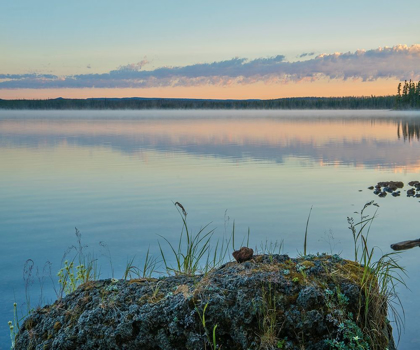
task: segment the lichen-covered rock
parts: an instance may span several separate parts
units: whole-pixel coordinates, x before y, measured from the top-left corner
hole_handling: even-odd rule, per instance
[[[294,349],[318,350],[334,348],[334,344],[349,345],[348,349],[356,349],[358,345],[369,344],[369,339],[364,336],[363,325],[359,323],[361,311],[358,305],[364,305],[359,283],[363,270],[358,264],[333,256],[308,256],[304,258],[292,259],[285,255],[260,255],[242,264],[231,262],[204,275],[194,276],[176,276],[158,279],[108,280],[89,282],[79,287],[76,291],[51,305],[38,309],[25,320],[16,339],[16,349],[58,349],[62,350],[91,349],[163,349],[167,350],[186,349],[199,350],[207,348],[238,349]],[[390,349],[395,349],[390,327],[386,320],[386,305],[382,305],[383,310],[375,313],[383,316],[383,328],[376,340]]]

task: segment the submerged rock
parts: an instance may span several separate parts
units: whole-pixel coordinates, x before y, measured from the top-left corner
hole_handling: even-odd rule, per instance
[[[372,328],[362,323],[365,319],[359,307],[365,304],[360,284],[364,269],[356,263],[342,259],[338,256],[307,256],[293,260],[286,255],[274,255],[257,256],[243,264],[231,262],[211,271],[207,275],[187,276],[182,275],[158,279],[104,280],[85,283],[68,296],[33,312],[24,322],[16,339],[16,349],[115,349],[170,350],[185,349],[198,350],[213,348],[213,333],[218,348],[235,350],[256,349],[278,349],[280,343],[283,349],[299,350],[303,348],[308,350],[329,349],[332,342],[347,344],[352,339],[365,348],[368,342],[361,330]],[[381,349],[395,350],[391,327],[386,319],[387,305],[379,301],[371,311],[375,317],[375,346]],[[358,331],[352,338],[348,332]]]

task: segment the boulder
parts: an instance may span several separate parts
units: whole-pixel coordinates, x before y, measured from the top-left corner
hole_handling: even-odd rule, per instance
[[[15,349],[58,349],[62,350],[105,349],[179,350],[226,349],[238,350],[253,349],[291,349],[322,350],[351,343],[365,349],[368,343],[371,349],[395,349],[391,328],[387,319],[387,305],[382,302],[374,303],[370,314],[375,315],[375,339],[370,341],[364,331],[371,328],[364,323],[364,293],[360,285],[364,269],[355,262],[344,260],[338,256],[319,255],[294,258],[284,255],[255,255],[252,260],[242,263],[230,262],[206,274],[193,276],[179,275],[156,279],[147,278],[127,280],[102,280],[85,283],[72,293],[50,305],[35,310],[24,322],[17,336]]]

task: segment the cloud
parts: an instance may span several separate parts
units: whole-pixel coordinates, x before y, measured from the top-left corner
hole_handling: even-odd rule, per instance
[[[311,53],[301,53],[303,54],[299,55],[299,58],[307,57],[315,55],[315,53],[313,52],[309,52]]]
[[[293,62],[285,60],[285,56],[279,55],[272,57],[249,60],[245,58],[234,58],[227,60],[210,63],[199,63],[185,66],[173,67],[162,67],[151,70],[141,70],[148,62],[146,58],[140,62],[119,67],[107,73],[99,74],[83,74],[67,76],[58,76],[47,74],[0,74],[0,89],[41,88],[142,88],[172,86],[184,86],[250,84],[258,82],[275,83],[310,81],[322,78],[335,79],[360,79],[364,81],[370,81],[382,78],[411,79],[420,80],[420,45],[400,45],[392,47],[386,47],[369,50],[358,50],[354,52],[322,54],[312,58]],[[313,53],[304,53],[302,57],[309,56]]]
[[[150,63],[149,62],[145,56],[144,60],[140,61],[137,63],[130,64],[123,66],[121,66],[117,69],[120,71],[140,71],[142,67]]]
[[[50,74],[43,74],[30,73],[26,74],[0,74],[0,79],[12,80],[16,80],[35,79],[58,79],[58,76]]]

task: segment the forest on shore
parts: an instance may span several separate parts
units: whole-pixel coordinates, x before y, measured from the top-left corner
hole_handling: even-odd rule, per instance
[[[405,109],[420,109],[420,81],[416,83],[411,81],[398,84],[397,95],[381,96],[346,97],[306,97],[284,98],[264,100],[254,99],[243,100],[197,99],[153,98],[99,98],[73,99],[61,98],[41,100],[30,99],[4,100],[0,99],[0,109],[23,109],[56,110],[113,109],[225,109]]]
[[[99,98],[77,99],[66,99],[62,98],[42,100],[0,100],[0,109],[16,109],[63,110],[108,109],[216,109],[390,109],[395,108],[395,96],[382,96],[378,97],[372,96],[370,97],[314,98],[286,98],[267,100],[223,100],[189,99],[153,98]]]

